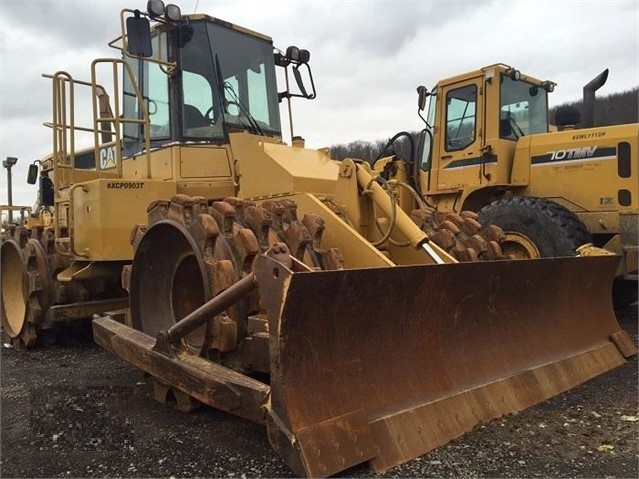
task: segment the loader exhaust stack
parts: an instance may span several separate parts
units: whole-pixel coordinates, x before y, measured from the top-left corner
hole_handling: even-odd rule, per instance
[[[605,84],[609,73],[609,69],[606,69],[598,75],[583,87],[583,128],[591,128],[595,126],[595,92]]]

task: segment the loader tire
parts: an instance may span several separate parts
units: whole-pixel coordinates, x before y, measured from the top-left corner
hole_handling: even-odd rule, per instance
[[[612,295],[613,299],[613,305],[616,310],[622,310],[632,306],[633,304],[637,302],[639,296],[639,292],[637,288],[637,281],[633,280],[627,280],[622,277],[616,277],[613,283],[613,291]]]
[[[295,202],[285,201],[268,203],[264,206],[235,198],[218,201],[184,195],[176,195],[168,201],[157,201],[148,206],[148,224],[137,226],[132,233],[131,241],[134,251],[133,264],[123,272],[123,287],[130,292],[130,317],[126,320],[130,326],[153,337],[166,330],[205,303],[252,272],[254,258],[277,242],[286,243],[292,255],[312,269],[338,269],[341,256],[337,251],[322,251],[317,246],[317,231],[313,232],[313,225],[320,227],[318,218],[305,218],[301,221],[297,220]],[[240,300],[225,311],[182,338],[179,343],[189,353],[208,357],[243,372],[253,369],[249,358],[233,358],[249,333],[249,318],[260,314],[262,310],[258,295],[254,293]]]
[[[592,242],[591,236],[584,225],[577,216],[562,206],[549,200],[541,198],[516,196],[511,198],[495,202],[481,209],[479,213],[480,223],[485,227],[496,225],[504,231],[506,238],[501,244],[504,254],[512,258],[517,259],[552,257],[575,256],[577,248],[584,244]]]
[[[20,351],[35,346],[38,337],[37,328],[43,317],[43,310],[48,306],[47,302],[48,264],[46,260],[46,255],[38,242],[29,238],[30,232],[22,226],[16,228],[12,228],[2,245],[0,251],[1,264],[0,268],[2,280],[1,291],[2,302],[1,311],[2,337],[3,343],[9,344]]]
[[[1,299],[0,317],[2,326],[2,341],[18,351],[40,346],[49,346],[57,342],[84,340],[91,337],[88,318],[86,322],[82,319],[54,322],[48,320],[50,308],[55,305],[80,302],[103,298],[106,290],[116,285],[102,280],[82,284],[78,282],[60,283],[57,279],[57,274],[71,264],[71,258],[56,250],[53,230],[45,228],[28,229],[23,226],[12,226],[0,248],[0,276],[2,280],[0,289]],[[114,291],[108,290],[109,295]]]

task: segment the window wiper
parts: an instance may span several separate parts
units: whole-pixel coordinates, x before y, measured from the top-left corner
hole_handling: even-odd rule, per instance
[[[239,98],[232,85],[228,82],[224,82],[224,89],[229,92],[231,98],[231,102],[227,102],[226,99],[224,100],[225,104],[224,112],[228,114],[228,103],[236,105],[238,109],[238,117],[242,115],[249,121],[249,125],[243,125],[253,129],[252,133],[256,133],[262,136],[265,136],[257,121],[250,112],[248,108]]]
[[[225,88],[219,59],[216,53],[214,58],[215,76],[215,82],[218,96],[222,106],[222,113],[226,113],[228,108],[225,96],[224,90]]]
[[[517,132],[513,131],[513,134],[516,138],[517,139],[521,137],[525,136],[525,133],[517,123],[513,116],[508,112],[506,116],[506,117],[510,124],[516,128]]]
[[[510,117],[510,120],[513,125],[518,131],[519,135],[517,135],[517,138],[525,136],[525,134],[523,130],[521,128],[516,122],[514,118]]]
[[[218,55],[216,54],[214,58],[215,74],[215,80],[218,96],[222,106],[222,114],[226,123],[227,118],[224,116],[229,114],[228,107],[230,103],[237,107],[240,114],[247,118],[249,124],[247,126],[243,121],[241,125],[248,128],[252,133],[256,133],[262,136],[265,136],[259,125],[246,106],[240,100],[232,85],[228,82],[224,81],[221,67]],[[228,91],[231,101],[227,100],[226,93]]]

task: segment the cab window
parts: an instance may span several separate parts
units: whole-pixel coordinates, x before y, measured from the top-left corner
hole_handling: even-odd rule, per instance
[[[549,132],[547,112],[548,108],[547,93],[542,87],[522,80],[513,80],[502,73],[500,89],[500,122],[499,126],[500,138],[504,139],[515,140],[523,136],[541,133]]]
[[[477,85],[468,85],[463,87],[448,91],[446,95],[446,115],[445,146],[446,151],[455,151],[464,149],[473,143],[476,137],[476,119]]]

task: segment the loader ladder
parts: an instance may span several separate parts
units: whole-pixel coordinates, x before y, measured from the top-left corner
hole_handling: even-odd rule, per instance
[[[121,59],[97,59],[92,62],[90,82],[73,79],[68,72],[60,71],[52,75],[42,75],[53,80],[53,121],[43,123],[53,131],[53,152],[52,159],[54,190],[55,238],[56,251],[65,256],[88,257],[87,251],[76,251],[74,244],[73,194],[76,189],[85,187],[84,181],[113,176],[114,171],[117,178],[122,178],[122,125],[126,123],[135,123],[148,126],[149,122],[148,112],[130,66]],[[120,112],[120,84],[118,80],[118,65],[121,65],[133,84],[141,118],[123,118]],[[88,133],[93,135],[93,147],[94,167],[88,170],[84,169],[82,175],[78,174],[76,163],[80,145],[77,137],[78,133]],[[90,88],[92,108],[92,126],[80,126],[77,117],[83,114],[76,105],[76,86],[86,87]],[[105,88],[97,82],[97,68],[98,64],[110,64],[111,76],[109,80],[112,84],[116,100],[112,109]],[[108,145],[113,147],[115,155],[115,167],[106,170],[101,163],[101,149]],[[148,178],[151,174],[150,163],[150,143],[149,136],[145,134],[145,150]]]

